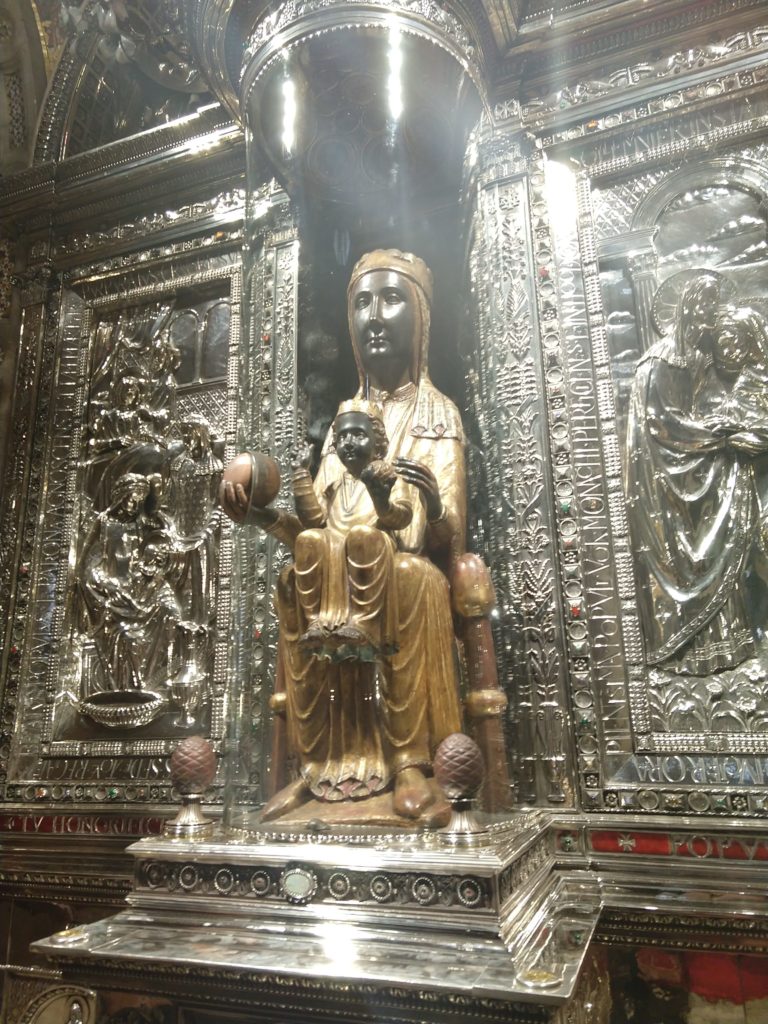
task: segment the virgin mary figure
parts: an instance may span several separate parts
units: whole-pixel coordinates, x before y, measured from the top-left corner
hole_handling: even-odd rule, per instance
[[[262,821],[283,817],[310,803],[301,813],[334,821],[390,824],[394,822],[442,824],[449,808],[431,776],[431,761],[438,743],[461,727],[449,580],[452,564],[464,550],[466,503],[463,429],[456,407],[429,379],[428,360],[432,276],[422,259],[396,250],[378,250],[363,256],[354,268],[348,290],[349,325],[359,378],[358,397],[367,397],[380,407],[389,444],[386,456],[415,497],[410,525],[394,533],[396,548],[392,578],[397,619],[394,650],[373,663],[323,660],[298,643],[306,629],[308,565],[293,564],[280,578],[277,599],[279,625],[278,689],[284,688],[288,739],[299,763],[299,777],[274,796],[263,810]],[[228,482],[221,493],[224,510],[237,522],[254,522],[293,548],[301,527],[295,516],[273,509],[249,509],[244,489]],[[328,436],[313,487],[319,498],[338,487],[344,471]],[[373,577],[378,570],[376,545],[367,548],[364,530],[356,556]],[[302,602],[297,601],[296,576],[302,579]]]

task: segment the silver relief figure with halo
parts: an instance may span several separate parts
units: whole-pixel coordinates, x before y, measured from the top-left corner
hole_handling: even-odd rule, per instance
[[[768,433],[766,321],[760,312],[735,301],[731,282],[713,270],[698,270],[685,275],[664,336],[645,352],[638,362],[630,394],[625,477],[647,663],[669,674],[701,676],[732,670],[759,653],[760,631],[750,618],[751,593],[766,583],[766,550],[765,457],[768,452]]]

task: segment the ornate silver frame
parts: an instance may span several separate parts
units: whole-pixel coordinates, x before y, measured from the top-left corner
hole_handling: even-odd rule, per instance
[[[568,623],[572,713],[580,785],[584,809],[697,814],[760,815],[766,802],[768,732],[745,735],[652,730],[646,669],[635,597],[635,583],[622,480],[622,457],[600,284],[600,260],[621,250],[630,254],[642,279],[642,255],[650,243],[652,220],[672,194],[696,183],[740,182],[756,190],[766,175],[748,147],[764,131],[766,104],[763,35],[757,32],[736,36],[717,51],[716,61],[728,60],[728,67],[713,75],[709,68],[713,55],[699,54],[696,66],[704,69],[682,89],[670,88],[667,78],[687,65],[670,58],[658,72],[654,90],[640,89],[639,76],[615,76],[598,88],[572,91],[573,97],[522,109],[522,123],[536,134],[551,195],[567,197],[547,214],[553,227],[556,292],[545,300],[555,304],[558,343],[543,341],[549,368],[546,377],[559,376],[569,415],[556,426],[550,422],[555,493],[569,472],[577,486],[569,509],[556,505],[564,618],[569,621],[569,590],[576,572],[568,567],[567,546],[577,550],[583,584],[583,619],[590,642],[588,653],[573,647],[573,622]],[[621,226],[618,240],[596,230],[593,190],[606,189],[604,207]],[[638,304],[642,330],[651,310]],[[633,107],[627,94],[643,93]],[[558,451],[563,453],[564,470],[558,469]],[[710,157],[714,145],[723,156]],[[580,657],[589,671],[582,675]]]
[[[58,330],[50,336],[50,351],[56,353],[50,410],[40,409],[41,428],[48,440],[44,450],[38,453],[33,475],[40,474],[41,499],[33,558],[19,567],[21,591],[17,588],[16,617],[25,627],[14,668],[26,681],[15,721],[24,725],[16,730],[9,756],[5,800],[59,806],[112,802],[124,809],[175,802],[165,764],[180,737],[112,740],[107,733],[92,739],[62,740],[53,733],[53,709],[60,681],[59,656],[65,617],[64,596],[72,579],[71,554],[76,518],[77,457],[81,445],[84,392],[93,324],[101,313],[145,303],[192,286],[214,286],[232,302],[228,363],[236,366],[240,340],[241,267],[237,256],[190,257],[190,245],[181,244],[164,272],[143,269],[154,255],[146,249],[133,254],[123,275],[106,274],[104,264],[82,266],[65,274],[72,288],[63,293]],[[215,749],[222,750],[227,724],[229,650],[231,530],[222,531],[219,563],[210,737]],[[223,396],[226,455],[233,454],[237,401],[237,381],[230,368]],[[210,799],[221,800],[220,782]],[[6,705],[5,714],[12,715],[12,705]]]

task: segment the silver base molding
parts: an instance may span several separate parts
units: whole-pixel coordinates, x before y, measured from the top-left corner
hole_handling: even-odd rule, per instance
[[[219,831],[211,840],[144,839],[128,848],[135,859],[135,878],[128,909],[108,919],[58,933],[33,945],[71,980],[198,999],[201,990],[231,1006],[250,991],[263,1007],[281,992],[314,1008],[324,999],[336,1007],[336,1019],[360,1019],[358,1009],[349,1016],[342,997],[413,1009],[432,999],[431,1010],[483,1019],[503,1011],[511,1021],[547,1019],[571,999],[590,943],[662,942],[666,947],[760,953],[768,950],[764,880],[768,836],[753,826],[736,827],[732,821],[602,816],[522,812],[503,823],[489,823],[477,845],[460,847],[438,832],[395,834],[368,828],[335,833],[258,830],[238,836]]]
[[[94,967],[112,971],[223,972],[229,975],[312,979],[433,994],[556,1006],[570,999],[601,909],[599,880],[577,863],[559,869],[545,813],[522,813],[504,824],[490,825],[475,846],[461,847],[435,832],[398,836],[364,828],[343,835],[260,832],[238,841],[222,835],[193,842],[164,838],[143,839],[130,848],[137,862],[129,909],[105,921],[61,932],[34,945],[67,970],[91,975]]]

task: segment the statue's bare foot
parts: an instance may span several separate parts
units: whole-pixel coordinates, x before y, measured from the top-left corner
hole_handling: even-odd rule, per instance
[[[409,818],[419,818],[435,799],[434,793],[421,769],[411,766],[403,769],[396,775],[393,800],[393,807],[396,813]]]
[[[333,631],[333,637],[338,643],[353,646],[363,646],[368,645],[373,646],[373,642],[369,635],[361,628],[352,622],[347,622]]]
[[[322,648],[326,642],[329,632],[327,628],[316,620],[309,625],[307,630],[299,639],[299,646],[306,651],[313,651]]]
[[[310,791],[303,779],[298,779],[284,787],[268,801],[263,810],[260,818],[261,822],[265,822],[277,819],[294,810],[309,800],[311,795]]]
[[[374,643],[370,636],[361,628],[352,622],[347,622],[333,631],[331,635],[331,640],[336,649],[335,660],[356,660],[370,662],[375,660],[379,653],[378,647]]]

